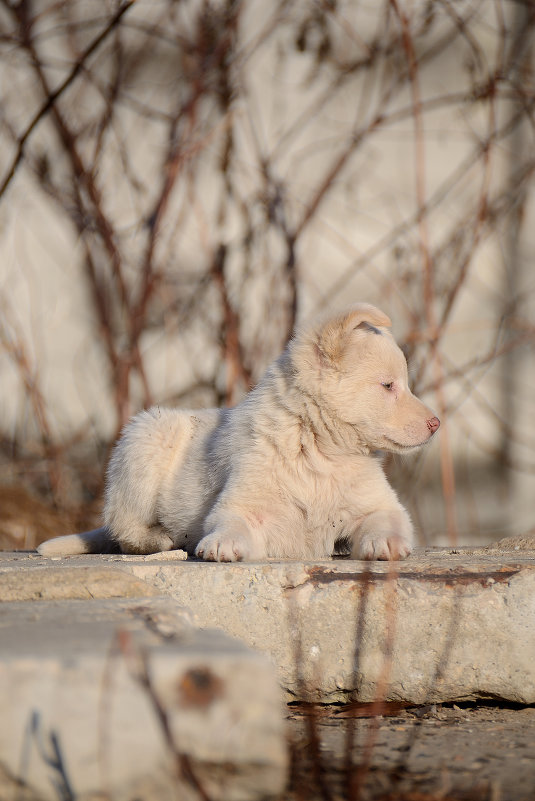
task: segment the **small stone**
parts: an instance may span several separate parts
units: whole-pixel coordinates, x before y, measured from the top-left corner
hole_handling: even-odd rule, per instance
[[[184,561],[188,559],[188,555],[186,551],[179,549],[144,555],[142,554],[121,554],[120,558],[125,561],[165,561],[163,562],[172,561]]]

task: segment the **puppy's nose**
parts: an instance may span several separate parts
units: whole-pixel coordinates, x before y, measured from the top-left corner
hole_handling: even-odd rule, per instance
[[[427,426],[431,433],[432,434],[433,434],[437,431],[440,426],[440,420],[435,416],[428,420],[427,421]]]

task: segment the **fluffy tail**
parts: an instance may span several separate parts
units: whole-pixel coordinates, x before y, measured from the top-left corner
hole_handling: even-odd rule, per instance
[[[101,553],[118,553],[120,549],[116,542],[112,538],[111,533],[107,527],[103,527],[91,531],[75,534],[57,537],[46,541],[38,546],[37,551],[44,556],[59,556],[80,554]]]

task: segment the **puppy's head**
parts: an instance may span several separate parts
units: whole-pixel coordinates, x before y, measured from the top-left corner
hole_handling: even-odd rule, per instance
[[[404,452],[425,444],[441,425],[434,414],[409,390],[406,359],[389,332],[390,320],[384,312],[368,304],[358,304],[345,312],[302,331],[297,336],[290,350],[292,363],[298,382],[328,414],[355,429],[361,442],[371,449]]]

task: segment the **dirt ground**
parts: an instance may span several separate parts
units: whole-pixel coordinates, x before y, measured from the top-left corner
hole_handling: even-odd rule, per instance
[[[416,708],[401,710],[390,707],[380,717],[363,717],[369,713],[362,706],[320,707],[315,708],[289,707],[289,721],[294,747],[295,761],[291,790],[284,801],[346,801],[494,801],[535,801],[535,707],[511,708],[490,704],[467,704]]]

